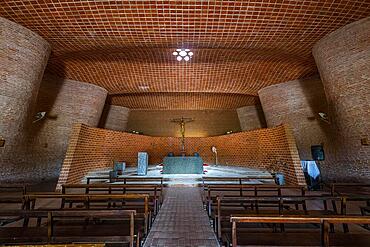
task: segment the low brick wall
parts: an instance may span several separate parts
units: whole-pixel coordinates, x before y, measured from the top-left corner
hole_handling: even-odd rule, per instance
[[[76,124],[73,128],[67,152],[59,179],[57,189],[63,184],[68,183],[80,183],[83,178],[89,171],[112,166],[112,160],[124,160],[128,166],[136,166],[137,162],[137,152],[143,151],[149,153],[149,163],[152,164],[160,163],[165,156],[170,152],[175,152],[180,149],[180,138],[176,137],[152,137],[108,130],[90,127],[82,124]],[[206,163],[213,163],[214,158],[210,148],[216,145],[218,152],[218,163],[228,165],[240,165],[253,168],[266,169],[273,168],[284,173],[287,184],[294,184],[305,185],[304,175],[300,166],[300,162],[294,138],[291,130],[287,125],[283,125],[273,128],[263,129],[213,137],[192,137],[186,138],[186,149],[189,155],[198,152]]]

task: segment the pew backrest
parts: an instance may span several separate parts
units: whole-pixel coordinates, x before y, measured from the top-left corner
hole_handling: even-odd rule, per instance
[[[330,246],[329,239],[329,234],[330,224],[370,224],[370,217],[356,216],[341,216],[319,217],[309,217],[302,215],[300,216],[245,216],[231,216],[230,221],[232,224],[232,246],[237,246],[237,223],[285,223],[290,224],[311,223],[320,224],[321,233],[320,246],[326,247]]]

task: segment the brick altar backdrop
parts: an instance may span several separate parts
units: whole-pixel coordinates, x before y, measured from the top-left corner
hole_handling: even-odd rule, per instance
[[[111,167],[113,160],[122,160],[126,162],[128,166],[136,166],[137,162],[137,152],[144,151],[149,153],[149,163],[152,164],[160,163],[165,156],[170,152],[174,152],[178,154],[180,150],[180,138],[176,137],[154,137],[139,135],[96,128],[81,124],[74,125],[67,152],[59,179],[57,188],[60,188],[61,184],[68,183],[79,183],[84,176],[90,171],[100,168]],[[276,171],[280,171],[285,175],[287,183],[303,185],[305,182],[295,142],[291,129],[286,125],[282,125],[274,128],[264,129],[212,137],[192,137],[186,138],[186,147],[187,155],[191,155],[195,152],[198,152],[205,162],[212,164],[214,159],[211,149],[212,146],[216,146],[218,151],[218,160],[219,164],[231,165],[240,165],[253,168],[268,169],[272,168]]]

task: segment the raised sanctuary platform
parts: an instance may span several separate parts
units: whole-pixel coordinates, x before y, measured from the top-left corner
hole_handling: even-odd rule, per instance
[[[163,160],[163,174],[203,174],[203,161],[201,157],[191,156],[177,156],[173,157],[165,157]]]

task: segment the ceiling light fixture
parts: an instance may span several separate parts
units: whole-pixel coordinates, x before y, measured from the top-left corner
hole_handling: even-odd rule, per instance
[[[140,85],[137,87],[141,90],[148,90],[150,87],[147,85]]]
[[[188,61],[189,61],[193,55],[193,52],[190,51],[190,49],[175,49],[177,50],[172,53],[175,57],[176,56],[177,61],[183,61],[181,60]]]

